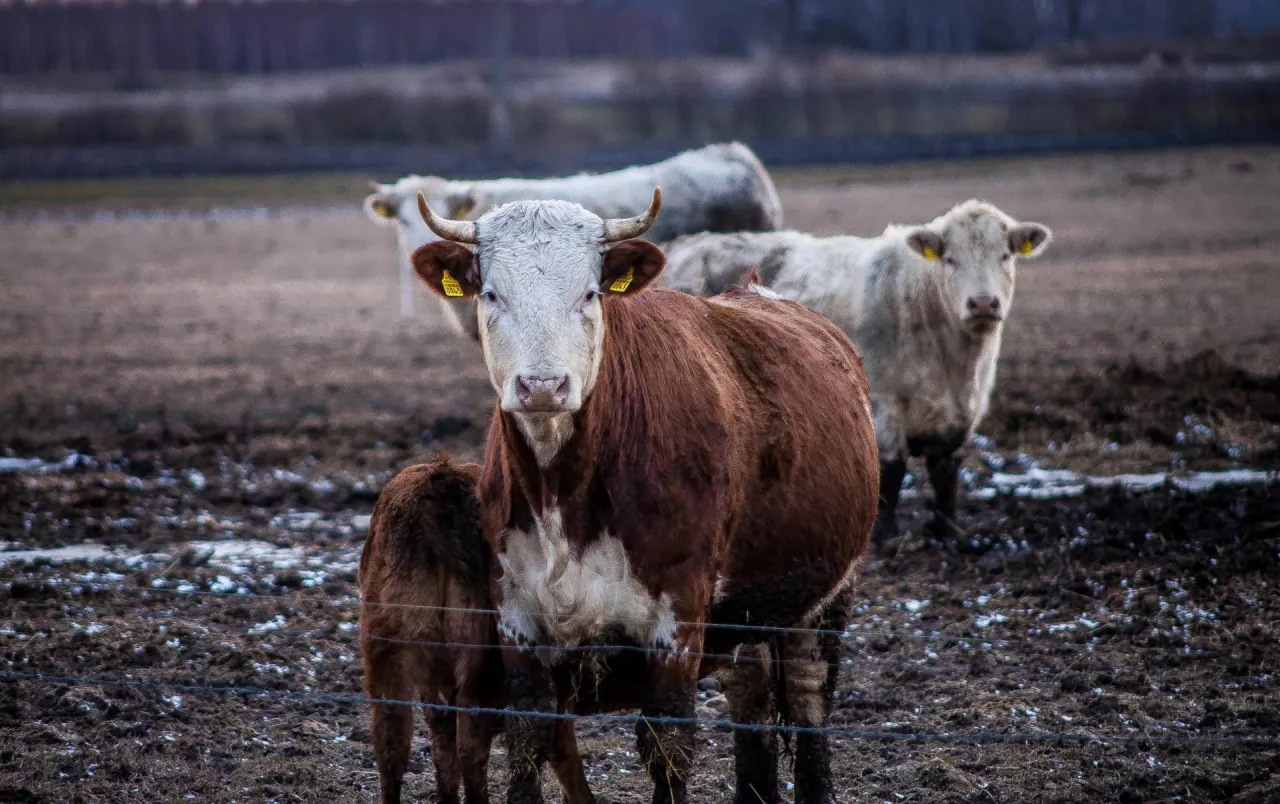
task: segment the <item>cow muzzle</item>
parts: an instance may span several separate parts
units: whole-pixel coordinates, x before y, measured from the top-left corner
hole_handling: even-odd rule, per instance
[[[514,379],[514,389],[519,412],[536,413],[556,413],[569,412],[569,403],[571,384],[569,374],[519,374]]]
[[[992,329],[1002,321],[1004,316],[1002,305],[998,297],[992,296],[979,296],[966,299],[966,323],[972,328],[979,331],[988,331]]]

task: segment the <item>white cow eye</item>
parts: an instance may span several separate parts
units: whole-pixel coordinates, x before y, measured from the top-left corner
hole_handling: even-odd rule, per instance
[[[496,303],[498,299],[497,295],[492,289],[486,288],[480,294],[483,299],[488,303]]]
[[[943,262],[950,267],[953,268],[957,267],[957,263],[954,257],[946,254],[943,258]]]
[[[1008,261],[1012,255],[1012,251],[1005,251],[1001,257],[1001,261]]]

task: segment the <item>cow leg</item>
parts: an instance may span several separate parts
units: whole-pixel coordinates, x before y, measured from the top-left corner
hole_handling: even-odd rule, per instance
[[[817,634],[808,632],[784,634],[781,638],[781,662],[788,723],[803,728],[821,729],[825,724],[829,705],[829,665]],[[796,733],[796,749],[794,769],[796,804],[834,804],[830,763],[830,750],[827,736],[822,733]]]
[[[458,717],[456,713],[430,710],[427,716],[427,721],[431,755],[436,771],[438,798],[439,804],[458,804],[461,773],[457,740]]]
[[[827,676],[823,691],[824,709],[825,716],[829,717],[831,713],[838,681],[838,674],[843,652],[843,645],[840,636],[846,629],[853,608],[854,592],[851,584],[837,595],[827,606],[818,627],[823,633],[819,637],[820,653],[827,666]]]
[[[665,718],[677,718],[691,721],[695,717],[694,702],[700,662],[696,655],[702,652],[703,636],[700,627],[695,633],[683,628],[684,638],[677,638],[677,647],[672,653],[652,659],[647,700],[641,711],[642,718],[636,724],[638,751],[654,783],[653,804],[685,804],[687,800],[687,785],[695,747],[695,729],[692,722],[682,723],[661,722]]]
[[[553,771],[562,788],[566,804],[594,804],[595,800],[587,782],[581,756],[577,745],[574,722],[570,720],[556,720],[554,727],[554,734],[550,757]]]
[[[495,716],[483,714],[475,715],[460,712],[457,717],[457,753],[466,804],[489,804],[487,772],[492,740],[496,732]]]
[[[935,497],[933,518],[930,524],[930,533],[936,538],[942,539],[949,538],[957,534],[959,530],[956,518],[959,468],[964,457],[959,451],[939,454],[927,454],[926,458],[928,475]]]
[[[899,530],[896,518],[896,510],[902,486],[907,470],[905,455],[900,454],[892,459],[880,461],[880,484],[879,507],[873,534],[873,541],[878,544],[898,535]]]
[[[772,657],[768,644],[740,645],[735,663],[725,675],[725,694],[729,702],[731,719],[734,723],[771,725],[775,711],[775,701],[773,696]],[[776,731],[735,730],[733,739],[736,781],[735,804],[777,804],[781,801],[778,776],[778,736]]]
[[[396,804],[400,803],[403,778],[409,766],[413,729],[413,708],[408,705],[371,703],[371,735],[375,759],[380,779],[380,801],[384,804]],[[408,669],[412,664],[406,651],[364,639],[362,643],[366,690],[370,698],[386,700],[412,700],[416,690]]]
[[[548,758],[554,737],[555,721],[551,718],[510,716],[506,720],[504,738],[508,754],[509,778],[507,804],[542,804],[541,770]],[[554,713],[556,709],[552,685],[548,673],[532,652],[504,651],[506,662],[506,691],[509,707],[518,711]]]

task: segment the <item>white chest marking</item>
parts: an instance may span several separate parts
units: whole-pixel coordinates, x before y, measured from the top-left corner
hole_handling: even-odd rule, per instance
[[[527,643],[570,647],[589,641],[611,627],[619,627],[640,646],[673,649],[676,626],[670,598],[666,593],[656,600],[632,574],[622,541],[606,532],[590,544],[580,556],[572,556],[564,534],[560,510],[552,509],[536,520],[533,532],[512,530],[507,532],[504,552],[498,557],[503,574],[500,583],[502,594],[499,627],[508,638]]]

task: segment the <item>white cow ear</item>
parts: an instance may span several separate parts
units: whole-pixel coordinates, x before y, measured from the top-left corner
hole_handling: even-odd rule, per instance
[[[1011,229],[1008,236],[1010,250],[1018,256],[1032,258],[1040,256],[1052,240],[1052,234],[1049,228],[1041,224],[1032,222],[1019,224]]]
[[[395,222],[398,216],[400,200],[396,195],[379,192],[365,197],[363,205],[366,215],[374,222],[381,225],[387,225]]]
[[[462,299],[474,297],[480,291],[480,277],[474,254],[461,244],[441,239],[422,246],[413,252],[412,261],[415,272],[424,283],[439,296],[451,299]]]
[[[643,290],[661,273],[667,260],[661,249],[652,243],[641,240],[627,240],[619,243],[606,251],[604,255],[601,274],[600,287],[603,292],[610,295],[633,295]]]
[[[917,227],[907,233],[905,240],[908,247],[924,258],[932,261],[941,259],[945,251],[945,245],[940,235],[925,227]]]

